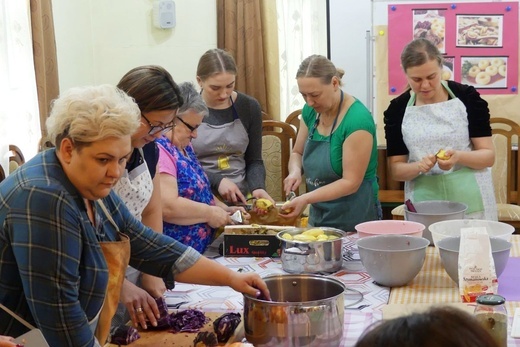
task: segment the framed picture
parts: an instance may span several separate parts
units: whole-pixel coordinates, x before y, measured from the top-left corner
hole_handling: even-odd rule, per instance
[[[478,16],[470,15],[456,15],[457,37],[457,47],[502,47],[503,29],[503,15]]]
[[[455,63],[455,57],[449,57],[445,56],[443,59],[443,66],[441,78],[443,80],[456,80],[454,79],[455,73],[455,66],[454,61]]]
[[[413,11],[413,39],[421,38],[425,38],[434,43],[441,52],[441,53],[445,53],[445,9],[417,9]]]
[[[485,57],[461,57],[461,69],[462,83],[474,86],[476,88],[507,88],[507,73],[508,57],[502,56]]]

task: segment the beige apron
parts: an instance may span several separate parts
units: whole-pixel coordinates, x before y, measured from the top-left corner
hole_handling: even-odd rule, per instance
[[[109,277],[105,298],[100,314],[97,326],[95,331],[95,335],[101,345],[104,345],[109,335],[112,319],[118,306],[121,289],[125,275],[125,271],[128,265],[130,256],[130,246],[129,237],[121,232],[112,218],[101,200],[99,200],[99,204],[109,220],[118,231],[120,241],[103,242],[99,242],[108,267]]]

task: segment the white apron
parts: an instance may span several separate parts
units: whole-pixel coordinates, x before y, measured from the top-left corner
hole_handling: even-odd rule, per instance
[[[442,84],[452,98],[448,101],[427,105],[415,106],[415,93],[411,92],[411,97],[406,109],[402,125],[403,139],[409,151],[409,162],[419,161],[428,154],[435,153],[440,149],[451,149],[470,152],[473,148],[469,135],[467,113],[465,105],[457,98],[444,82]],[[477,171],[456,164],[450,171],[444,171],[436,164],[431,171],[412,180],[405,182],[405,199],[409,199],[413,202],[428,200],[448,200],[466,203],[469,207],[465,218],[497,220],[497,212],[490,167]]]
[[[141,157],[142,163],[133,169],[130,173],[126,170],[113,189],[123,201],[134,217],[140,220],[142,219],[142,212],[150,200],[153,192],[153,182],[144,156],[143,149],[138,148]],[[114,322],[124,324],[128,321],[129,316],[126,312],[126,308],[121,302],[114,318]],[[140,273],[138,270],[130,266],[126,268],[125,278],[134,284],[138,282]]]
[[[246,179],[246,168],[245,155],[249,142],[249,137],[247,132],[239,118],[233,102],[231,99],[232,104],[233,122],[228,123],[221,125],[211,125],[207,123],[202,123],[198,129],[197,138],[192,140],[192,144],[198,159],[206,172],[222,175],[234,182],[245,196],[249,193],[249,189]]]

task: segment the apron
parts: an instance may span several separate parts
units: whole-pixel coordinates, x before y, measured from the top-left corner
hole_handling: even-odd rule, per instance
[[[114,188],[114,190],[121,198],[133,216],[140,220],[142,219],[142,212],[150,200],[153,192],[153,181],[144,156],[142,148],[138,148],[142,162],[129,173],[127,169]],[[113,319],[115,325],[126,324],[130,318],[125,305],[121,303]],[[137,284],[139,280],[140,271],[128,265],[125,272],[125,278],[133,284]]]
[[[364,179],[357,192],[337,199],[328,201],[315,203],[310,205],[309,222],[310,226],[320,226],[333,227],[345,231],[355,231],[355,225],[370,220],[376,220],[377,216],[376,205],[373,188],[374,179]],[[305,144],[303,155],[303,166],[306,178],[306,183],[307,191],[312,191],[326,185],[338,180],[342,177],[335,173],[331,165],[330,143],[340,110],[339,111],[333,123],[330,135],[326,141],[318,141],[313,139],[313,135],[318,127],[320,114],[317,118]],[[341,92],[341,104],[343,100],[343,92]]]
[[[443,80],[442,85],[447,91],[451,98],[447,101],[428,105],[415,106],[416,95],[412,91],[403,119],[402,127],[403,139],[409,151],[409,162],[419,161],[425,156],[440,149],[446,149],[450,148],[463,151],[471,151],[473,147],[469,135],[467,113],[465,105],[459,100]],[[496,220],[497,216],[491,173],[490,169],[475,170],[458,165],[447,171],[441,170],[437,163],[429,172],[405,183],[405,198],[415,202],[430,200],[445,200],[465,203],[468,207],[465,217],[474,218]]]
[[[129,237],[121,232],[107,210],[102,200],[99,200],[99,204],[106,216],[116,229],[120,239],[119,241],[99,242],[106,261],[109,275],[104,303],[101,309],[95,330],[95,335],[101,345],[104,345],[109,335],[112,319],[118,306],[120,294],[124,278],[124,274],[129,262],[130,254],[130,246]],[[92,322],[91,327],[95,326],[95,322]]]
[[[247,132],[240,120],[233,101],[230,96],[233,117],[233,121],[222,125],[211,125],[207,123],[203,123],[199,126],[197,138],[192,143],[197,156],[205,171],[209,174],[217,174],[222,175],[229,179],[236,184],[244,195],[248,195],[249,191],[246,180],[246,164],[244,156],[249,143],[249,137]]]

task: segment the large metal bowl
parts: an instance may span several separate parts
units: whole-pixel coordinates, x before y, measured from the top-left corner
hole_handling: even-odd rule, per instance
[[[339,281],[332,278],[316,275],[300,274],[302,275],[276,275],[265,277],[264,279],[270,291],[272,301],[267,301],[244,294],[244,327],[246,340],[257,347],[277,346],[338,347],[341,342],[344,326],[344,298],[345,286]]]
[[[333,240],[305,242],[303,241],[287,240],[283,238],[284,234],[296,235],[313,228],[296,228],[284,229],[277,234],[277,238],[281,241],[281,260],[283,270],[290,273],[331,273],[341,270],[343,263],[343,241],[346,234],[344,231],[338,229],[326,227],[319,227],[324,231],[325,235],[332,235],[337,238]]]

